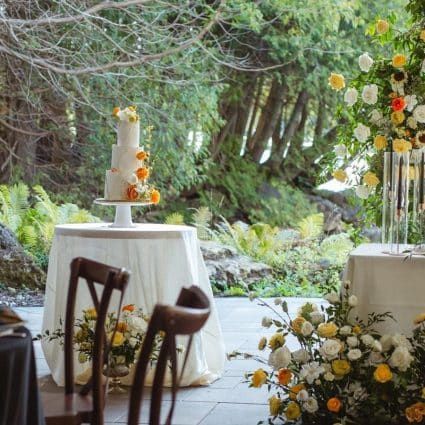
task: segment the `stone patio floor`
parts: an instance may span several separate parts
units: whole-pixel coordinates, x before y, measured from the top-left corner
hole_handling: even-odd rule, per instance
[[[249,388],[244,376],[245,372],[254,370],[261,366],[254,360],[237,359],[226,362],[223,377],[207,387],[191,387],[179,389],[176,406],[173,418],[173,425],[256,425],[259,421],[267,419],[268,411],[268,395],[266,386],[260,389]],[[257,306],[255,301],[251,302],[246,298],[215,298],[216,305],[220,319],[227,353],[236,350],[258,354],[257,345],[261,336],[267,336],[273,333],[273,329],[265,330],[261,325],[261,320],[265,315],[270,316],[270,312],[264,307]],[[126,423],[128,403],[128,394],[108,395],[105,410],[105,424]],[[39,341],[35,341],[35,350],[37,361],[37,369],[42,396],[52,392],[62,392],[64,388],[59,388],[52,380]],[[26,325],[34,336],[41,331],[43,307],[33,307],[31,308],[15,308],[19,315],[27,321]],[[299,306],[306,302],[306,298],[287,298],[289,312],[293,318]],[[148,402],[142,404],[141,424],[148,424]],[[164,393],[164,410],[168,412],[171,396],[169,390]],[[290,349],[297,349],[294,340],[289,339],[287,343]],[[318,299],[308,299],[319,304],[325,301]]]

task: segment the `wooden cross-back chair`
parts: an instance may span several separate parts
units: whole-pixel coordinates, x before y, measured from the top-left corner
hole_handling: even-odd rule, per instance
[[[65,360],[65,393],[63,398],[56,398],[47,402],[44,407],[46,425],[71,425],[85,423],[89,423],[93,425],[102,425],[104,420],[103,413],[105,391],[102,381],[102,372],[105,362],[105,323],[112,294],[114,290],[120,291],[120,305],[129,280],[129,273],[123,269],[112,267],[86,258],[78,257],[71,262],[71,273],[69,283],[65,322],[64,352]],[[75,309],[78,287],[85,281],[87,285],[97,314],[92,359],[92,376],[89,385],[84,387],[79,393],[75,393],[74,378],[74,353],[73,346]],[[95,284],[104,286],[99,300]],[[87,393],[91,390],[92,395]]]
[[[166,368],[171,367],[172,387],[172,401],[165,424],[170,425],[174,409],[176,394],[185,366],[190,349],[193,334],[201,329],[209,317],[210,311],[210,303],[207,297],[200,288],[193,286],[182,289],[175,306],[157,304],[150,319],[146,336],[139,357],[134,376],[130,399],[128,419],[128,425],[135,425],[139,423],[139,417],[144,388],[144,384],[150,362],[150,358],[156,335],[160,332],[164,332],[163,340],[155,367],[155,371],[152,389],[149,418],[149,425],[159,425],[163,385]],[[190,335],[189,341],[178,380],[177,375],[176,335]]]

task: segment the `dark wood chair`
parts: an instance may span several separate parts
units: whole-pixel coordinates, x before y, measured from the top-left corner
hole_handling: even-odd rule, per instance
[[[165,424],[170,425],[174,409],[176,392],[185,367],[186,360],[190,350],[192,335],[203,327],[210,314],[210,304],[208,298],[198,287],[192,286],[181,291],[175,306],[156,304],[149,323],[147,333],[139,357],[134,376],[130,399],[128,425],[135,425],[139,423],[139,417],[144,388],[144,383],[150,362],[149,358],[157,333],[163,332],[164,336],[156,364],[152,389],[149,417],[149,425],[159,425],[164,378],[167,367],[171,367],[172,383],[172,403]],[[179,378],[177,379],[176,335],[186,335],[190,336]]]
[[[69,283],[65,323],[64,353],[65,357],[65,394],[45,401],[44,406],[46,425],[71,425],[85,423],[89,423],[93,425],[102,425],[105,390],[102,380],[102,372],[104,364],[106,342],[105,323],[112,294],[114,290],[121,291],[120,305],[130,276],[127,271],[84,258],[75,258],[71,263],[71,274]],[[74,352],[73,347],[75,308],[78,285],[84,284],[84,279],[87,284],[97,314],[92,361],[92,377],[89,384],[78,393],[75,392],[74,379]],[[103,286],[99,301],[95,284]]]

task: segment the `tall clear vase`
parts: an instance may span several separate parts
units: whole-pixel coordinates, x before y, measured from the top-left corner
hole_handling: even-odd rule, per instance
[[[413,150],[411,157],[411,161],[413,169],[411,175],[413,180],[412,197],[411,219],[412,233],[418,234],[417,241],[421,241],[421,245],[415,247],[415,250],[422,252],[424,251],[423,239],[425,212],[425,172],[424,168],[425,164],[425,148]]]
[[[408,225],[409,191],[409,174],[410,169],[409,162],[409,152],[401,154],[393,152],[389,152],[384,155],[383,202],[382,242],[386,245],[386,249],[390,254],[397,255],[401,254],[407,247]]]

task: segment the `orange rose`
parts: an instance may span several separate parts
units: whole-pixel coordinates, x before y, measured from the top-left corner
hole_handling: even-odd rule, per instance
[[[333,397],[327,401],[327,407],[329,411],[336,413],[338,413],[341,407],[341,403],[339,399],[335,397]]]
[[[127,323],[123,322],[119,322],[117,325],[117,331],[122,332],[122,333],[126,331],[128,327]]]
[[[113,117],[118,116],[116,115],[120,112],[120,108],[118,107],[114,107],[112,111],[112,116],[115,116]]]
[[[144,167],[142,168],[138,168],[136,172],[137,178],[143,180],[148,178],[149,176],[149,169]]]
[[[423,418],[425,414],[425,403],[421,402],[418,402],[410,406],[405,409],[405,415],[409,423],[417,422],[418,423],[422,422]]]
[[[127,195],[128,199],[133,201],[138,199],[139,195],[139,194],[137,190],[137,186],[135,185],[130,185],[127,189]]]
[[[122,311],[127,311],[132,312],[136,309],[135,308],[134,304],[128,304],[130,305],[126,305],[122,307]]]
[[[289,381],[290,382],[292,375],[291,371],[287,368],[280,368],[278,372],[278,380],[281,385],[288,385]]]
[[[147,152],[143,151],[139,151],[136,156],[137,159],[142,161],[148,158],[148,156],[149,156]]]
[[[158,204],[160,200],[160,192],[157,190],[153,190],[150,197],[150,201],[154,204]]]
[[[404,98],[402,97],[398,97],[392,100],[391,106],[393,110],[398,112],[404,110],[406,106],[406,102]]]

